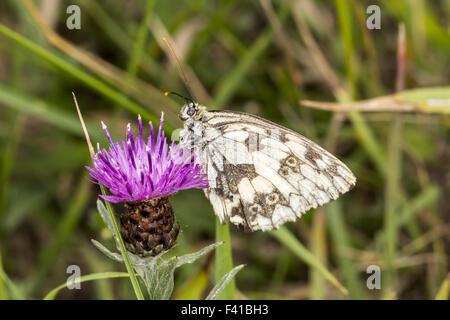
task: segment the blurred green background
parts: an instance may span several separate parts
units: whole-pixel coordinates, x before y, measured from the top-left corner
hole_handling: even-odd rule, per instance
[[[95,204],[99,189],[86,180],[90,158],[70,92],[75,92],[93,141],[107,146],[99,121],[107,123],[114,138],[123,138],[128,121],[136,127],[138,113],[146,120],[158,121],[161,111],[165,112],[168,133],[182,126],[176,115],[183,101],[162,95],[166,89],[186,94],[179,72],[162,41],[165,36],[173,46],[182,63],[196,100],[212,108],[242,111],[258,115],[299,132],[330,150],[348,165],[358,178],[356,187],[337,201],[307,213],[301,220],[285,226],[298,241],[291,246],[276,233],[245,233],[230,227],[234,263],[247,265],[236,277],[237,297],[241,299],[431,299],[448,297],[449,247],[449,162],[450,1],[402,0],[378,1],[382,29],[366,28],[367,8],[373,1],[254,0],[128,1],[111,0],[99,1],[6,0],[0,3],[0,299],[29,298],[40,299],[53,288],[67,280],[67,265],[79,265],[83,275],[95,272],[124,271],[124,267],[105,258],[89,242],[93,238],[113,247],[111,236],[98,215]],[[200,190],[181,191],[171,199],[182,230],[175,253],[188,253],[213,242],[215,237],[215,218],[211,207]],[[177,270],[174,298],[202,298],[213,283],[214,260],[212,256]],[[62,290],[57,299],[122,299],[134,297],[129,279],[115,279],[82,283],[82,290]],[[373,104],[375,112],[335,113],[315,108],[301,100],[345,103],[389,95],[400,89],[442,87],[407,96],[407,103],[392,96]],[[318,268],[307,266],[298,247],[299,242],[317,257],[348,291],[347,295],[328,282]],[[368,265],[379,265],[382,272],[381,289],[369,290],[366,285]],[[71,16],[65,10],[74,3],[81,9],[81,29],[69,30],[65,21]],[[406,54],[397,59],[400,24],[405,29],[405,41],[399,41]],[[430,99],[439,99],[442,103],[430,111]],[[363,104],[355,103],[349,107],[363,108]],[[403,113],[405,105],[415,110]],[[336,111],[344,105],[331,105]],[[391,104],[394,112],[385,111]]]

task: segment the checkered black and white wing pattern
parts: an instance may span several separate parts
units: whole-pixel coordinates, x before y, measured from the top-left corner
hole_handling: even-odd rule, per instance
[[[222,223],[228,220],[251,231],[276,229],[282,224],[288,221],[294,221],[311,208],[315,208],[336,199],[355,185],[356,179],[350,170],[338,159],[318,145],[295,132],[261,118],[248,114],[230,111],[212,111],[205,113],[202,119],[203,130],[202,145],[206,160],[206,167],[210,188],[204,191]]]

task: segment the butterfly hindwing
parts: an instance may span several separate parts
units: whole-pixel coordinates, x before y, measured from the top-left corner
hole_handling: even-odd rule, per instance
[[[249,230],[273,230],[288,221],[294,221],[311,208],[315,208],[335,199],[341,194],[346,192],[357,182],[350,170],[339,160],[313,142],[290,130],[258,117],[238,112],[222,111],[207,112],[202,120],[204,128],[204,148],[207,160],[207,170],[210,187],[205,193],[212,204],[215,212],[222,222],[228,220]]]

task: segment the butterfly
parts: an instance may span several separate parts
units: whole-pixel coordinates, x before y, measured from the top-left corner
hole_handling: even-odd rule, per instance
[[[186,101],[179,114],[179,118],[185,123],[180,133],[180,144],[183,149],[195,152],[208,177],[209,188],[203,190],[211,203],[215,213],[223,224],[227,221],[251,231],[261,230],[266,231],[276,229],[286,221],[294,221],[311,208],[315,208],[335,199],[352,188],[356,182],[356,178],[346,165],[321,147],[296,132],[259,117],[246,113],[231,111],[207,111],[207,108],[193,101]]]

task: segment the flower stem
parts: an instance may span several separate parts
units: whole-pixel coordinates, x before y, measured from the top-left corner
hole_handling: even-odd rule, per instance
[[[108,201],[104,201],[112,223],[114,235],[116,239],[128,273],[130,275],[130,279],[135,293],[138,300],[144,300],[143,294],[137,279],[127,251],[124,243],[120,233],[120,229],[113,209],[111,205]],[[107,195],[106,190],[104,186],[100,185],[101,190],[103,195]]]

